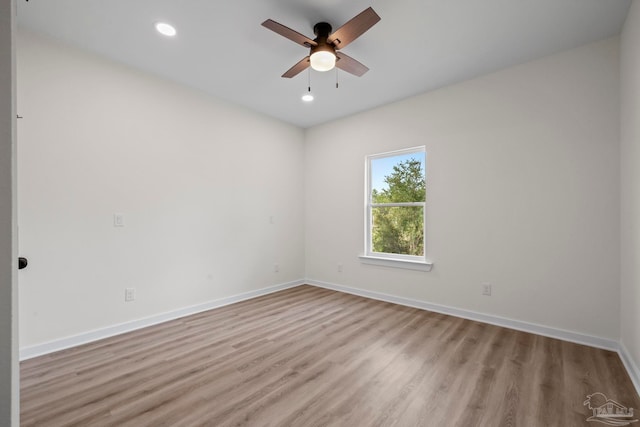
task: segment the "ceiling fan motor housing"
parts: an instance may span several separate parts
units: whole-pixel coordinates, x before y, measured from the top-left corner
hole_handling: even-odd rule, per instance
[[[318,45],[311,47],[310,54],[311,55],[316,52],[325,51],[333,53],[335,55],[335,46],[327,41],[328,38],[331,33],[332,29],[331,25],[325,22],[321,22],[314,25],[314,34],[316,35],[316,39],[314,40]]]
[[[330,24],[325,22],[320,22],[316,24],[315,23],[313,30],[315,35],[319,38],[323,38],[326,40],[329,36],[331,34],[332,28]]]

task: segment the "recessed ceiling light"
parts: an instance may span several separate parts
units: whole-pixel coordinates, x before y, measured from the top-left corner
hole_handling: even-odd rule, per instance
[[[310,93],[305,93],[302,97],[301,99],[305,102],[310,102],[314,100],[314,96]]]
[[[177,32],[175,28],[171,25],[163,22],[157,22],[155,25],[156,30],[160,33],[166,36],[171,37],[175,36]]]

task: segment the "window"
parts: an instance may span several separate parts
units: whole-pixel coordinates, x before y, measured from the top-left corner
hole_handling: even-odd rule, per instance
[[[398,151],[368,156],[366,162],[366,173],[365,255],[360,258],[365,262],[402,267],[428,270],[432,265],[426,261],[425,250],[426,170],[426,154],[424,146]]]

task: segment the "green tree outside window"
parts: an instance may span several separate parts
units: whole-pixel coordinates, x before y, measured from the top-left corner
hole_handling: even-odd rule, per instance
[[[410,158],[399,162],[393,166],[392,172],[384,176],[385,188],[378,190],[374,188],[371,192],[371,217],[372,221],[371,242],[373,252],[405,255],[424,256],[424,207],[426,200],[425,172],[421,161],[415,158]]]

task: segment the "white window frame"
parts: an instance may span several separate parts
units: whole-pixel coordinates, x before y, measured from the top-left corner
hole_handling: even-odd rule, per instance
[[[373,203],[371,198],[372,192],[372,179],[371,175],[372,169],[371,165],[373,160],[383,158],[416,153],[424,156],[425,162],[425,189],[426,187],[426,170],[427,154],[425,146],[418,146],[405,149],[370,155],[366,156],[365,161],[365,231],[364,254],[360,256],[361,263],[426,271],[430,271],[433,265],[426,257],[426,251],[427,247],[426,242],[427,233],[426,222],[426,202],[390,203],[381,204]],[[375,252],[373,250],[372,234],[373,224],[373,209],[377,207],[405,207],[408,206],[418,206],[423,208],[423,236],[424,240],[423,244],[424,252],[423,256]]]

